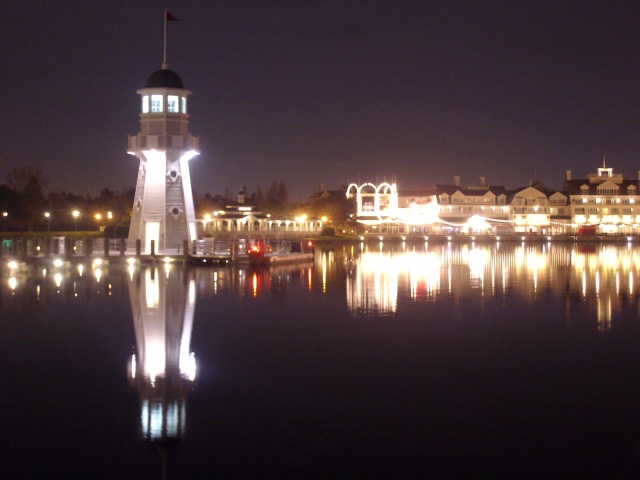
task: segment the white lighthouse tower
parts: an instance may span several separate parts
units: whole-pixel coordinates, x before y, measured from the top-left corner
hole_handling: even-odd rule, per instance
[[[191,92],[185,88],[179,75],[168,68],[165,61],[160,69],[151,74],[144,88],[137,91],[141,96],[140,130],[137,135],[129,136],[128,153],[136,156],[140,161],[126,253],[136,253],[138,242],[141,254],[181,254],[186,240],[190,243],[196,239],[195,215],[188,161],[200,152],[198,138],[191,135],[188,130],[187,97]]]

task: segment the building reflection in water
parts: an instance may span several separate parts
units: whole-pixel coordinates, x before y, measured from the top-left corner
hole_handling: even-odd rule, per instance
[[[140,402],[142,435],[152,441],[177,441],[183,437],[186,423],[186,399],[190,384],[195,379],[196,371],[195,355],[189,351],[196,298],[196,281],[197,269],[178,268],[169,264],[158,266],[143,266],[139,268],[130,267],[129,289],[136,341],[136,353],[130,358],[129,373],[130,382],[138,389]]]
[[[481,306],[484,299],[494,297],[517,296],[533,304],[543,293],[552,292],[565,296],[569,310],[572,298],[594,302],[599,331],[610,330],[613,313],[623,300],[637,299],[640,293],[637,289],[640,264],[640,249],[636,246],[589,244],[584,245],[539,243],[504,244],[474,244],[445,244],[395,248],[391,245],[387,246],[361,244],[359,252],[346,252],[347,274],[346,295],[348,307],[353,314],[393,314],[397,311],[399,298],[407,297],[414,302],[430,302],[446,298],[455,304],[463,299],[476,298]]]

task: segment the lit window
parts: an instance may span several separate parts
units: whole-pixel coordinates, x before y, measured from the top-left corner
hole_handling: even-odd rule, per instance
[[[149,96],[143,96],[142,101],[142,112],[144,113],[148,113],[149,111]]]
[[[154,112],[162,112],[163,110],[163,99],[162,95],[152,95],[151,98],[151,111]]]
[[[167,98],[167,111],[170,112],[178,113],[179,111],[179,107],[178,98],[180,97],[173,95],[168,95]]]
[[[187,113],[187,106],[186,97],[181,97],[182,103],[182,113],[185,114]]]

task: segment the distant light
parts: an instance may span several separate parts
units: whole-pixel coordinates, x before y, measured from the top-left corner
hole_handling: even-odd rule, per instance
[[[171,262],[171,258],[169,257],[164,257],[163,261],[164,261],[165,264],[167,264]]]
[[[525,236],[522,236],[521,239],[523,241],[525,241]]]
[[[58,258],[53,260],[53,266],[59,268],[63,266],[63,262],[62,260]]]
[[[497,236],[496,239],[498,241],[500,241],[500,236]]]
[[[628,237],[627,238],[628,242],[631,242],[632,241],[632,237],[630,236]]]
[[[18,268],[18,262],[14,260],[10,261],[9,260],[8,265],[7,263],[9,269],[14,270]]]
[[[133,258],[129,258],[128,257],[127,262],[130,265],[134,265],[136,262],[137,261]]]

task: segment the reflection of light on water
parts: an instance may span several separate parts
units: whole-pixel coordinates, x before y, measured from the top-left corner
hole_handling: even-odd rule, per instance
[[[375,252],[362,253],[355,266],[355,280],[347,282],[347,301],[352,311],[375,312],[395,312],[397,296],[397,264],[394,260],[403,256],[397,256],[393,259],[387,254],[382,254]]]
[[[255,273],[253,273],[252,282],[253,292],[253,296],[256,297],[257,295],[257,291],[258,287],[257,282],[257,274]]]
[[[185,275],[194,275],[197,271],[184,270],[166,265],[158,267],[151,267],[136,271],[129,287],[139,359],[135,355],[130,358],[130,379],[138,388],[141,398],[141,426],[144,437],[151,440],[179,439],[184,431],[186,419],[186,402],[184,382],[196,379],[196,356],[189,350],[197,295],[197,284],[194,278],[185,283]]]
[[[15,290],[17,286],[17,278],[14,276],[13,276],[9,278],[8,283],[9,287],[11,290]]]
[[[605,299],[598,297],[597,302],[597,310],[598,330],[604,332],[611,330],[612,308],[611,300],[610,296]]]
[[[465,253],[467,254],[462,256],[468,264],[471,281],[479,281],[481,291],[484,291],[484,270],[489,258],[489,252],[486,250],[480,250],[475,248]]]
[[[326,252],[323,252],[322,257],[321,269],[322,273],[322,291],[326,293],[327,277],[327,257]]]
[[[60,272],[56,272],[58,273],[54,274],[54,281],[56,285],[58,288],[61,286],[63,278],[62,274]]]
[[[626,248],[587,244],[568,246],[556,244],[525,242],[505,247],[483,243],[465,244],[448,243],[434,246],[431,252],[407,244],[403,252],[400,243],[395,247],[385,242],[383,251],[351,252],[352,256],[348,262],[347,303],[351,312],[395,313],[398,307],[398,298],[406,297],[416,302],[438,300],[437,293],[442,289],[449,293],[448,298],[469,300],[469,295],[486,296],[521,296],[534,302],[539,291],[561,296],[577,294],[591,302],[599,301],[599,319],[611,318],[620,302],[620,295],[634,294],[635,277],[640,269],[640,247]],[[484,291],[485,285],[490,285],[490,290]]]
[[[146,307],[150,308],[154,308],[158,306],[159,302],[159,296],[160,294],[158,281],[153,273],[152,269],[145,269],[145,295]]]

